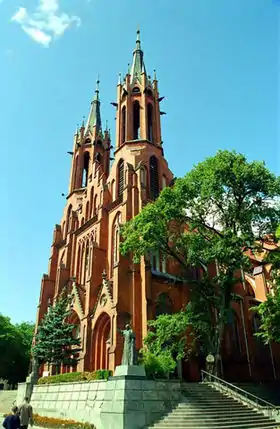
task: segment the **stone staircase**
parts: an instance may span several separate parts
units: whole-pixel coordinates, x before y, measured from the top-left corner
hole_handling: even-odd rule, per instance
[[[213,388],[209,385],[205,383],[188,383],[183,393],[185,398],[170,413],[165,415],[161,420],[149,426],[149,428],[160,429],[232,429],[236,428],[243,429],[264,429],[280,427],[280,423],[276,423],[275,420],[268,418],[261,413],[253,410],[239,402]]]

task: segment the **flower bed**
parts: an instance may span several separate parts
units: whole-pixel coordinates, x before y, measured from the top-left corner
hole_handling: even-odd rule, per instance
[[[56,375],[53,376],[43,377],[38,380],[38,384],[48,384],[68,382],[90,381],[97,380],[108,380],[109,377],[112,376],[112,371],[106,370],[97,370],[99,371],[89,372],[78,372],[68,373]]]
[[[94,425],[87,423],[77,422],[73,420],[65,420],[61,419],[42,416],[35,414],[33,417],[34,425],[37,426],[50,429],[58,429],[62,428],[67,429],[96,429]]]
[[[36,426],[44,428],[53,429],[96,429],[96,428],[93,424],[87,423],[77,422],[73,420],[66,420],[62,419],[43,416],[42,416],[35,414],[33,416],[33,425]],[[12,414],[10,413],[3,415],[3,418],[7,417],[6,416]]]

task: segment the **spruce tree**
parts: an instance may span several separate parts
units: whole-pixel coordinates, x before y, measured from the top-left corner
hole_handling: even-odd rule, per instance
[[[72,366],[72,367],[76,365],[78,360],[77,355],[81,350],[80,345],[80,338],[74,338],[73,333],[76,325],[68,322],[71,312],[68,308],[70,302],[70,298],[64,290],[53,307],[49,307],[49,311],[45,315],[40,324],[35,339],[35,344],[32,350],[32,355],[37,359],[39,363],[44,363],[55,366],[57,371],[60,368],[61,364]]]

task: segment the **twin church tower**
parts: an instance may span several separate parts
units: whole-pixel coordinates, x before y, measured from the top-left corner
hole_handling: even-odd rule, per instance
[[[147,321],[154,318],[157,314],[179,310],[185,301],[184,292],[180,287],[170,289],[170,282],[175,283],[177,278],[167,273],[166,261],[160,259],[159,254],[151,255],[151,259],[134,264],[131,258],[121,256],[119,252],[119,234],[120,226],[138,214],[142,207],[157,197],[160,191],[172,181],[172,174],[164,157],[161,136],[161,118],[160,103],[164,97],[159,96],[157,79],[155,73],[152,79],[146,72],[140,40],[140,33],[137,32],[136,46],[134,50],[132,66],[124,79],[119,78],[116,103],[112,103],[116,110],[116,139],[114,153],[109,131],[102,129],[98,81],[87,122],[74,134],[71,170],[67,200],[61,223],[55,226],[49,262],[48,274],[43,275],[37,318],[37,325],[65,287],[73,297],[71,321],[77,325],[76,335],[81,337],[81,350],[77,371],[91,371],[99,369],[113,369],[121,362],[122,342],[118,329],[123,329],[126,323],[130,323],[136,334],[136,347],[141,349],[147,330]],[[74,369],[63,367],[62,372],[72,371]]]

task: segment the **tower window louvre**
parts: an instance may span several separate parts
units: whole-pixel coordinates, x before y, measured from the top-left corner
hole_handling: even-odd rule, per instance
[[[151,141],[153,140],[153,108],[152,104],[149,103],[147,107],[147,128],[148,126],[147,132],[148,136],[148,140]]]
[[[135,101],[133,105],[133,139],[136,140],[140,138],[140,105],[138,101]]]
[[[82,187],[86,187],[88,183],[88,177],[89,167],[89,163],[90,157],[88,152],[85,152],[84,156],[83,171],[82,183]]]
[[[122,159],[119,163],[118,170],[118,196],[121,196],[123,194],[124,186],[124,162]]]
[[[153,155],[150,159],[150,196],[152,200],[154,200],[158,197],[159,193],[159,188],[158,171],[158,167],[157,158],[154,156]]]
[[[126,109],[125,105],[122,109],[122,140],[121,138],[122,143],[124,143],[126,139]]]

